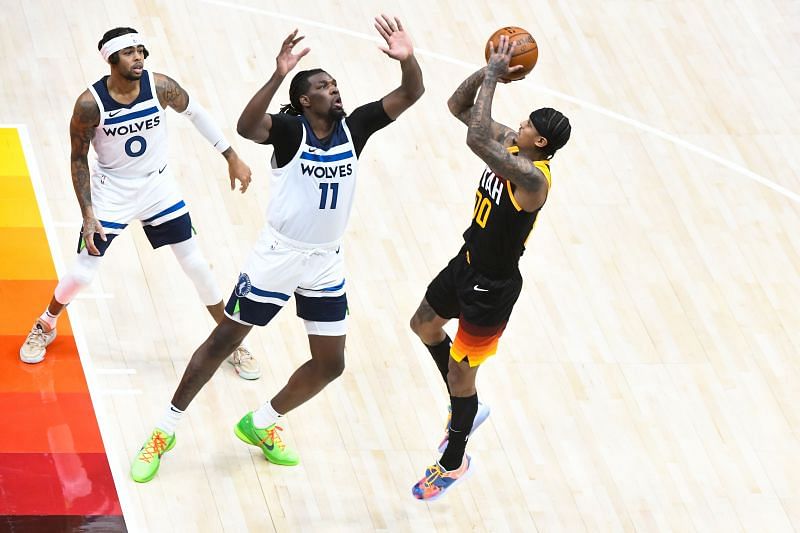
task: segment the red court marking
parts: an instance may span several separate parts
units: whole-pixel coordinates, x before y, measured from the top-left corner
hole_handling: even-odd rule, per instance
[[[20,347],[25,340],[24,334],[15,336],[0,336],[0,393],[7,392],[32,392],[44,390],[55,390],[59,392],[87,392],[88,390],[84,374],[73,337],[59,335],[56,339],[47,349],[46,357],[43,362],[31,365],[20,361],[18,355]]]
[[[0,515],[121,515],[121,509],[107,459],[103,453],[60,454],[56,453],[1,453],[0,458],[0,479],[2,483],[2,497],[0,501]]]
[[[57,281],[53,280],[0,280],[0,335],[17,335],[30,330],[37,317],[43,312],[51,300]],[[73,336],[67,313],[63,311],[58,322],[58,329],[59,335]]]
[[[104,449],[89,393],[64,393],[46,389],[39,392],[16,392],[0,393],[0,429],[0,453],[12,452],[103,453]]]

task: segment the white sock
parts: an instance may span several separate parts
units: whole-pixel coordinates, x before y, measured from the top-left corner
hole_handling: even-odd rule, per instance
[[[57,323],[58,315],[54,315],[48,311],[50,309],[46,309],[39,318],[43,322],[49,326],[51,330],[55,328]]]
[[[169,435],[173,435],[180,420],[184,412],[178,409],[171,404],[165,412],[161,420],[156,427]]]
[[[274,410],[270,401],[268,401],[253,413],[253,421],[256,428],[264,429],[276,423],[283,415]]]

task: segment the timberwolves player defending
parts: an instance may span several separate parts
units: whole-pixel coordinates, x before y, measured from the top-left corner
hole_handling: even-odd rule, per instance
[[[190,216],[167,163],[166,107],[170,107],[188,118],[198,130],[227,160],[232,189],[238,179],[243,193],[251,181],[251,170],[237,155],[207,112],[168,76],[144,70],[143,64],[149,53],[141,36],[133,28],[117,28],[107,31],[97,46],[110,68],[110,74],[92,85],[78,97],[70,124],[72,180],[83,218],[77,258],[67,275],[59,281],[49,306],[37,320],[20,351],[20,359],[27,363],[38,363],[44,359],[47,346],[56,338],[56,323],[60,312],[95,276],[103,256],[111,243],[133,220],[140,220],[153,248],[169,245],[215,321],[219,322],[224,316],[222,294],[193,236]],[[230,360],[243,378],[256,379],[261,374],[258,364],[245,348],[239,347]],[[98,158],[90,170],[87,156],[90,142]]]
[[[468,435],[489,416],[488,406],[479,404],[475,383],[479,366],[496,351],[498,342],[521,290],[522,280],[517,264],[524,250],[524,244],[546,199],[551,181],[549,165],[553,154],[567,142],[571,129],[568,119],[559,112],[550,108],[538,109],[522,120],[518,132],[491,120],[491,106],[496,84],[518,68],[508,66],[513,50],[506,37],[502,37],[497,50],[493,50],[488,65],[465,80],[450,98],[448,104],[452,113],[468,126],[467,144],[487,165],[479,180],[471,225],[464,234],[465,245],[430,284],[424,298],[411,321],[411,327],[429,350],[441,373],[450,394],[451,414],[446,435],[439,447],[442,458],[426,469],[424,477],[412,487],[412,495],[419,500],[434,501],[471,471],[471,459],[465,452]],[[455,317],[459,319],[455,343],[451,341],[442,326]]]
[[[135,481],[147,482],[157,473],[161,455],[175,445],[175,428],[181,414],[227,356],[241,342],[254,325],[263,326],[270,322],[294,294],[298,316],[305,322],[312,357],[297,369],[280,392],[255,411],[247,413],[234,428],[240,440],[260,448],[268,460],[279,465],[296,465],[300,457],[281,440],[276,423],[280,417],[313,397],[343,372],[347,307],[342,240],[351,210],[358,169],[358,158],[370,135],[389,124],[421,97],[424,90],[421,71],[413,53],[412,43],[398,19],[376,18],[375,27],[387,43],[382,52],[401,64],[401,85],[380,100],[358,107],[347,117],[335,78],[319,68],[296,73],[289,87],[290,104],[279,114],[265,113],[280,83],[310,49],[292,53],[300,40],[295,29],[285,40],[276,59],[276,69],[267,83],[255,94],[242,113],[238,123],[238,133],[259,144],[272,144],[272,196],[267,213],[267,224],[245,264],[225,309],[226,317],[194,354],[172,399],[173,419],[161,421],[134,459],[130,473]]]

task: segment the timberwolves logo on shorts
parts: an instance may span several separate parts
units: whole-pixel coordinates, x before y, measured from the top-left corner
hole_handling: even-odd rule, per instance
[[[252,286],[249,277],[246,273],[241,273],[237,283],[235,292],[237,297],[243,297],[247,295],[251,290]]]

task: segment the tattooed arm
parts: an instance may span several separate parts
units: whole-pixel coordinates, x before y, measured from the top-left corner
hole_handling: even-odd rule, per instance
[[[480,69],[464,80],[451,96],[448,100],[448,106],[451,113],[462,122],[466,125],[469,125],[470,114],[473,107],[476,95],[485,77],[486,67]],[[505,145],[509,145],[515,134],[514,130],[504,125],[492,120],[490,126],[492,138]]]
[[[100,255],[94,243],[94,234],[98,233],[103,241],[107,240],[101,224],[94,214],[92,205],[90,173],[88,165],[88,152],[90,144],[100,120],[100,109],[88,90],[80,95],[75,104],[70,124],[71,152],[71,173],[73,185],[83,218],[82,229],[82,235],[89,255]]]
[[[501,39],[500,48],[492,53],[478,96],[472,108],[468,128],[467,143],[471,150],[483,160],[493,171],[514,183],[519,189],[514,193],[525,211],[534,211],[542,206],[546,199],[548,187],[544,174],[529,160],[511,154],[501,142],[492,135],[491,107],[495,89],[499,78],[509,73],[509,63],[513,46],[509,46],[507,40]]]
[[[224,137],[222,132],[205,109],[197,103],[191,102],[188,93],[174,80],[168,76],[158,73],[154,74],[157,95],[162,108],[170,107],[179,113],[185,114],[202,135],[216,148],[220,151],[227,161],[231,187],[234,191],[236,179],[241,182],[240,190],[243,194],[251,182],[251,170],[239,157]]]

